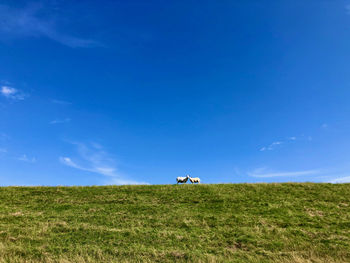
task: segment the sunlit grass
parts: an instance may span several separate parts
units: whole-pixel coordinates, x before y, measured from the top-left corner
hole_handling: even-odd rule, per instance
[[[196,185],[111,186],[99,187],[0,187],[0,262],[165,262],[169,261],[212,262],[350,262],[350,184],[241,184],[207,185]]]

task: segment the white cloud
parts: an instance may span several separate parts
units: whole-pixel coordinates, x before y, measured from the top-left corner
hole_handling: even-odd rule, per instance
[[[270,145],[278,145],[282,144],[282,142],[278,141],[274,142]]]
[[[87,167],[81,166],[77,164],[69,157],[60,157],[59,159],[61,163],[62,163],[73,168],[74,168],[85,171],[96,173],[107,176],[111,176],[112,177],[117,176],[115,168],[106,166],[100,166],[91,164],[91,167]]]
[[[56,119],[52,121],[49,122],[49,124],[58,124],[67,123],[71,121],[71,119],[70,118],[67,118],[63,119]]]
[[[269,151],[275,149],[276,146],[283,144],[283,142],[279,141],[277,141],[272,143],[268,146],[260,148],[260,151],[264,151],[269,150]]]
[[[320,179],[322,182],[335,183],[350,183],[350,173],[348,167],[345,167],[341,168],[337,167],[336,169],[330,169],[322,170],[322,174],[314,178]]]
[[[331,183],[350,183],[350,173],[346,173],[342,172],[335,176],[334,175],[331,177],[334,177],[327,182]]]
[[[350,176],[345,176],[347,177],[342,177],[334,179],[328,182],[333,183],[350,183]]]
[[[11,38],[38,37],[45,37],[64,45],[72,48],[81,47],[87,47],[102,46],[97,41],[93,40],[76,37],[63,33],[59,31],[57,19],[52,15],[44,18],[45,11],[42,5],[33,5],[33,4],[24,8],[15,8],[4,5],[0,5],[0,36]]]
[[[4,133],[0,133],[0,142],[5,142],[8,138],[8,136]],[[2,147],[0,147],[0,156],[4,155],[8,152],[6,148]]]
[[[108,178],[108,180],[103,181],[103,184],[106,185],[148,185],[150,184],[146,182],[142,182],[130,180],[125,180],[118,178]]]
[[[85,144],[81,143],[70,143],[77,147],[77,149],[79,162],[73,161],[71,157],[59,157],[59,161],[63,164],[70,167],[80,170],[93,173],[99,174],[110,178],[104,178],[103,181],[104,184],[146,184],[146,183],[133,180],[127,178],[118,171],[117,166],[114,159],[110,157],[108,153],[104,151],[101,145],[93,143],[89,146]]]
[[[256,178],[271,178],[282,177],[289,178],[293,177],[306,176],[313,181],[325,182],[330,183],[350,183],[350,173],[346,170],[340,169],[342,170],[336,169],[316,169],[312,170],[292,171],[287,171],[277,172],[269,170],[267,167],[261,167],[247,173],[247,175]]]
[[[70,105],[73,103],[69,102],[66,101],[53,99],[53,100],[50,101],[55,104],[66,105]]]
[[[8,86],[1,86],[0,93],[5,97],[9,99],[18,100],[22,100],[26,97],[25,96],[23,93],[16,89],[12,87]]]
[[[9,136],[5,133],[0,132],[0,141],[5,141],[9,139]]]
[[[318,170],[305,170],[301,171],[285,172],[270,172],[266,170],[268,169],[264,167],[262,168],[255,169],[253,172],[248,173],[249,176],[257,178],[263,178],[282,177],[294,177],[308,175],[313,175],[318,174],[321,172]]]
[[[11,96],[15,94],[16,92],[17,94],[17,90],[13,88],[6,86],[2,86],[1,91],[4,96]]]
[[[29,158],[28,158],[26,154],[24,154],[16,159],[18,159],[18,160],[30,163],[34,163],[36,162],[36,158],[35,157]]]
[[[349,4],[345,6],[346,12],[346,13],[350,15],[350,4]]]
[[[59,157],[59,159],[61,163],[66,165],[77,169],[91,172],[95,172],[95,170],[93,169],[85,168],[78,165],[74,162],[70,159],[72,158],[66,157]]]
[[[309,136],[306,138],[305,139],[305,135],[302,135],[298,137],[294,136],[288,137],[286,139],[278,141],[273,142],[267,146],[262,147],[258,150],[261,151],[270,151],[275,150],[275,149],[283,144],[287,144],[296,142],[297,141],[304,141],[306,140],[311,141],[313,137]]]

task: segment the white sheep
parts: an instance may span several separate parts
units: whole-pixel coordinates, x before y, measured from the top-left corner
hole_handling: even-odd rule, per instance
[[[189,178],[192,184],[193,183],[198,183],[199,185],[200,181],[200,178],[196,177],[197,178],[193,178],[189,177]]]
[[[177,184],[180,183],[186,183],[187,181],[190,177],[188,174],[186,177],[178,177],[176,178]]]

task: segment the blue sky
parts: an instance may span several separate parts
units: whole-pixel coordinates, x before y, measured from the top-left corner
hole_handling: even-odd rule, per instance
[[[175,183],[175,177],[189,174],[200,178],[205,183],[272,182],[306,181],[321,182],[350,182],[350,1],[183,1],[0,1],[0,185],[92,185],[115,184],[164,184]]]

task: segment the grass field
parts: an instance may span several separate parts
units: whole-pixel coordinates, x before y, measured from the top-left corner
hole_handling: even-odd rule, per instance
[[[167,185],[133,186],[79,187],[0,187],[0,262],[171,262],[175,261],[200,262],[350,262],[350,184],[308,184],[235,184],[213,185]]]

